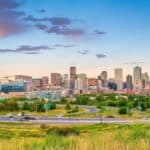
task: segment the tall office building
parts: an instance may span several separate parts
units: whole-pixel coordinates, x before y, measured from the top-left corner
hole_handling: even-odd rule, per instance
[[[149,88],[149,76],[147,72],[143,73],[142,74],[142,88],[145,89]]]
[[[127,90],[132,90],[133,88],[133,82],[132,84],[133,80],[132,82],[132,76],[131,75],[127,75],[126,80],[126,86]]]
[[[33,91],[42,90],[42,79],[40,78],[35,78],[37,79],[33,79],[32,82],[32,89]]]
[[[69,75],[68,74],[64,74],[62,77],[62,87],[66,88],[67,89],[70,87],[69,82]]]
[[[72,66],[71,68],[70,66],[70,89],[73,90],[75,89],[75,85],[76,75],[76,67]]]
[[[101,74],[101,79],[105,82],[107,82],[108,74],[107,76],[107,71],[102,71]]]
[[[15,75],[15,80],[18,80],[26,82],[32,82],[32,76],[22,75]]]
[[[78,90],[83,90],[83,80],[82,79],[78,79],[76,80],[75,81],[75,89]]]
[[[120,90],[124,89],[123,88],[123,69],[121,68],[116,68],[115,71],[115,81],[117,85],[117,89]]]
[[[61,86],[62,82],[62,78],[61,74],[57,73],[51,73],[51,84],[54,86]]]
[[[83,89],[86,89],[87,87],[87,75],[85,73],[81,73],[77,75],[77,79],[80,79],[82,81],[82,85]]]
[[[141,67],[137,66],[136,67],[135,66],[133,70],[134,84],[134,89],[136,92],[140,92],[142,88],[142,71]]]
[[[45,76],[43,76],[42,79],[42,89],[45,90],[47,89],[49,82],[49,77]]]
[[[102,87],[106,87],[107,85],[107,79],[108,81],[107,77],[108,79],[107,71],[102,71],[101,73],[100,80],[101,78]]]

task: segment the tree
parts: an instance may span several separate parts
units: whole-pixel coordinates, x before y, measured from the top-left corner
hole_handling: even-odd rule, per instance
[[[25,110],[30,110],[30,106],[28,102],[25,102],[23,105],[22,109]]]
[[[72,109],[73,114],[74,113],[79,111],[79,107],[78,106],[74,106],[76,107]]]
[[[66,104],[67,102],[67,98],[65,97],[61,97],[61,101],[59,101],[63,104]]]
[[[121,107],[126,106],[127,105],[127,101],[124,99],[119,99],[118,102],[118,106]]]
[[[146,109],[145,103],[143,101],[140,105],[141,111],[145,111]]]
[[[45,112],[44,106],[44,102],[40,101],[39,101],[35,103],[37,113],[38,112]]]
[[[17,102],[13,100],[6,100],[2,102],[1,101],[0,109],[3,110],[15,111],[19,110],[19,107]]]
[[[67,103],[65,107],[66,110],[71,110],[71,108],[70,103]]]
[[[89,96],[85,95],[79,95],[81,96],[77,96],[76,99],[76,103],[80,105],[88,105],[86,104],[90,103],[90,99]]]
[[[118,111],[119,114],[127,114],[127,107],[120,107]]]

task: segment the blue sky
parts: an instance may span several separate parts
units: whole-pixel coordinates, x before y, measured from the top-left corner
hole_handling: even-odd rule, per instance
[[[36,76],[48,75],[52,72],[69,73],[69,66],[73,65],[77,66],[78,72],[84,72],[88,74],[88,76],[95,76],[103,70],[108,70],[110,77],[113,77],[113,70],[117,67],[122,67],[124,70],[124,75],[128,74],[132,74],[133,67],[137,64],[143,67],[143,72],[150,72],[149,68],[150,66],[150,48],[149,44],[150,34],[150,0],[37,0],[39,1],[31,0],[0,0],[0,15],[2,16],[0,22],[0,70],[1,74],[29,74]]]

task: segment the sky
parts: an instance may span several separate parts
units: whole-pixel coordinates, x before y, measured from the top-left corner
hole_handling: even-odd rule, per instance
[[[77,66],[77,73],[86,73],[90,77],[96,77],[100,72],[104,70],[108,71],[110,77],[114,77],[114,68],[123,68],[124,73],[124,77],[128,74],[132,74],[134,66],[138,65],[142,67],[142,71],[150,73],[150,46],[149,42],[150,36],[150,0],[71,0],[0,0],[0,75],[13,75],[18,74],[31,75],[35,77],[50,75],[51,72],[65,73],[69,73],[69,66]]]

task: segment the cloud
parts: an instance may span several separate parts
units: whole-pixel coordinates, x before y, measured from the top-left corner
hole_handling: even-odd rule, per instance
[[[52,26],[54,27],[52,27],[45,32],[49,33],[53,33],[57,35],[72,36],[80,36],[84,34],[84,30],[80,29],[78,29],[66,27]]]
[[[86,32],[83,29],[71,27],[70,25],[73,23],[73,20],[69,18],[65,17],[46,17],[38,18],[31,15],[28,16],[24,18],[25,21],[29,21],[33,23],[37,23],[34,25],[37,29],[42,30],[47,33],[52,34],[67,36],[80,36],[84,34]],[[47,22],[50,22],[50,24],[47,24]]]
[[[23,3],[19,3],[15,0],[0,0],[0,9],[13,9],[18,7]]]
[[[107,33],[105,32],[97,30],[94,30],[94,33],[98,35],[103,35]]]
[[[31,54],[38,54],[45,50],[51,50],[55,48],[51,48],[45,45],[35,46],[23,45],[15,49],[0,49],[0,53],[16,53]]]
[[[134,61],[136,62],[132,61],[134,62],[125,62],[122,64],[127,65],[134,65],[143,64],[145,62],[139,61]]]
[[[108,57],[104,54],[96,54],[96,56],[99,60],[100,59]]]
[[[10,35],[19,33],[24,31],[26,27],[26,25],[21,21],[21,17],[22,17],[26,14],[23,12],[16,11],[6,10],[0,10],[0,37],[2,37]]]
[[[60,44],[56,44],[52,46],[58,48],[56,47],[61,47],[68,48],[76,46],[72,44],[70,45],[66,45]]]
[[[38,23],[40,24],[37,24],[34,26],[41,30],[46,30],[48,27],[46,25],[42,24]]]
[[[41,13],[45,13],[47,11],[44,9],[38,9],[38,12]]]
[[[38,18],[31,15],[28,15],[28,16],[24,18],[24,20],[34,22],[41,22],[50,21],[50,18],[48,17]]]
[[[21,5],[23,4],[21,3],[16,2],[18,1],[12,0],[0,0],[0,38],[3,37],[11,35],[20,33],[24,31],[25,31],[26,27],[27,27],[25,23],[22,20],[22,18],[26,15],[25,12],[21,11],[17,11],[16,8],[17,8]]]
[[[72,20],[68,18],[60,17],[52,17],[50,20],[52,25],[56,26],[60,26],[69,25],[72,23]]]
[[[79,51],[77,52],[82,55],[86,55],[90,52],[88,50],[84,50],[83,51]]]
[[[60,17],[46,17],[38,18],[31,15],[29,15],[23,19],[27,20],[25,21],[38,22],[50,22],[52,25],[57,26],[62,26],[69,25],[73,22],[72,21],[70,18]]]

